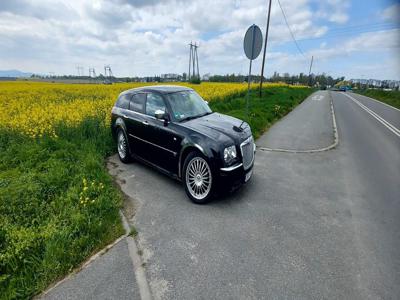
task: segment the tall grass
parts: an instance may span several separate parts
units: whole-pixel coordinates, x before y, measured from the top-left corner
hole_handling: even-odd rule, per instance
[[[118,211],[121,204],[121,198],[104,166],[104,158],[114,150],[113,141],[108,128],[102,119],[86,118],[77,127],[67,127],[61,124],[57,125],[58,139],[45,136],[39,139],[32,139],[16,132],[3,129],[0,132],[0,256],[0,299],[27,298],[44,289],[49,283],[66,274],[92,253],[113,240],[123,232],[119,219]]]

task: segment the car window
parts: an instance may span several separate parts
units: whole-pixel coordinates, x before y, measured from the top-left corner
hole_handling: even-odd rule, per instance
[[[165,104],[162,97],[161,96],[157,94],[149,93],[148,95],[147,93],[146,110],[146,114],[154,117],[156,110],[161,110],[165,112]]]
[[[122,95],[121,95],[117,101],[116,106],[120,108],[127,109],[129,109],[129,103],[130,95],[126,94]]]
[[[196,92],[192,91],[180,91],[182,92],[177,92],[166,95],[172,111],[172,113],[177,120],[182,120],[186,118],[189,118],[203,115],[208,114],[212,112],[207,104]]]
[[[146,97],[146,95],[142,93],[143,94],[136,94],[131,98],[130,105],[130,110],[142,113],[144,109],[144,105]]]

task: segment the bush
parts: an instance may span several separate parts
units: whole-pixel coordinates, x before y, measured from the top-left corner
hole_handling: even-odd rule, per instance
[[[200,78],[196,76],[194,76],[190,78],[189,83],[194,84],[200,84],[201,82]]]

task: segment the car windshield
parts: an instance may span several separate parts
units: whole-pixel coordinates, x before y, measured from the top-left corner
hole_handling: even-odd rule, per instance
[[[208,105],[196,92],[192,91],[182,91],[173,93],[167,95],[167,97],[169,102],[174,116],[176,120],[181,121],[199,117],[212,113],[212,112]]]

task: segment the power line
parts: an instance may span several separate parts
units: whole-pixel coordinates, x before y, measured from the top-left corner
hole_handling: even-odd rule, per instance
[[[303,38],[297,40],[299,41],[306,41],[321,40],[330,39],[343,36],[350,36],[350,35],[366,33],[373,32],[388,31],[400,29],[400,27],[395,27],[391,28],[375,28],[359,30],[351,31],[333,32],[331,35],[329,30],[326,35],[319,37]]]
[[[293,33],[289,25],[287,20],[286,15],[280,2],[280,0],[278,0],[278,3],[284,18],[286,24],[293,40],[299,52],[300,53],[301,53],[304,58],[306,58],[305,54],[303,52],[297,42],[296,38],[295,38]]]
[[[357,24],[349,26],[341,26],[329,29],[330,32],[341,31],[346,31],[361,30],[364,28],[370,28],[385,27],[389,26],[390,27],[398,27],[398,24],[391,22],[379,22],[375,23],[371,23]]]

